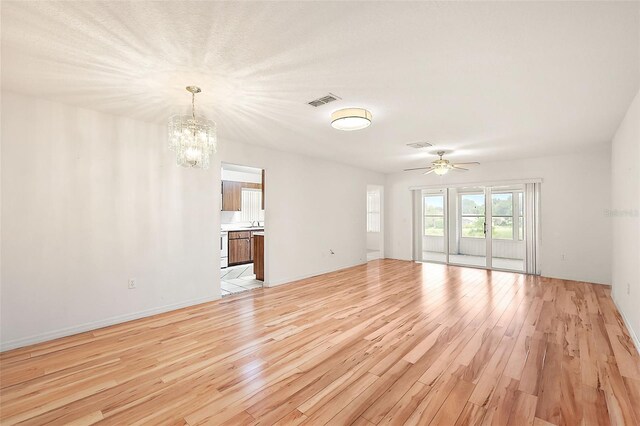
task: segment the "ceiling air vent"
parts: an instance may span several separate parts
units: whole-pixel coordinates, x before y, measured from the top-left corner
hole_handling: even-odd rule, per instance
[[[310,105],[316,107],[335,101],[341,99],[341,98],[331,93],[327,95],[309,102],[307,103]]]
[[[417,142],[415,143],[411,143],[407,144],[407,146],[413,148],[418,149],[430,147],[433,145],[427,142]]]

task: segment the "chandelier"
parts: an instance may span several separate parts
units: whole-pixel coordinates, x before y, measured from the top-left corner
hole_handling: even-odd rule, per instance
[[[201,92],[201,88],[194,86],[187,86],[186,90],[192,94],[192,111],[191,115],[175,115],[170,117],[168,125],[169,149],[176,152],[178,166],[208,169],[210,162],[210,154],[216,153],[216,123],[203,117],[196,118],[195,111],[195,94]]]

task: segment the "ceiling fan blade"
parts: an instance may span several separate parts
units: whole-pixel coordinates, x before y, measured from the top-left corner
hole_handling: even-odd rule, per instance
[[[431,167],[419,167],[421,168],[416,168],[404,169],[404,171],[408,171],[421,170],[427,170],[433,168]]]
[[[426,175],[431,173],[435,171],[435,169],[430,169],[432,170],[429,170],[423,173],[423,175]]]
[[[469,169],[461,167],[459,167],[456,165],[452,165],[452,170],[468,171]]]
[[[453,165],[478,165],[481,163],[477,162],[465,162],[461,163],[456,163]]]

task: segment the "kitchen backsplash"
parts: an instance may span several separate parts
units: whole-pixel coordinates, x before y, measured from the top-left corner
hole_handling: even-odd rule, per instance
[[[242,222],[241,216],[241,212],[229,211],[221,211],[221,224],[238,224]],[[259,221],[264,223],[264,210],[261,210],[259,214]]]

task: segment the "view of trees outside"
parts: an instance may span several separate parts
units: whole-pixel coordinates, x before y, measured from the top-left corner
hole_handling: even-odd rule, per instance
[[[512,193],[503,193],[501,194],[492,194],[492,237],[495,239],[513,239],[513,197]]]
[[[461,221],[462,237],[475,238],[484,238],[485,208],[485,194],[461,194]],[[514,239],[513,230],[513,192],[492,194],[492,238],[497,239]],[[424,209],[424,236],[444,236],[444,195],[430,195],[423,197]],[[517,193],[519,203],[518,234],[519,240],[524,238],[523,193]]]
[[[425,196],[423,199],[424,206],[423,210],[424,214],[424,236],[444,236],[444,196],[440,195],[434,195],[432,196]]]
[[[462,237],[480,238],[484,238],[485,208],[485,199],[484,194],[461,194],[462,232]]]

